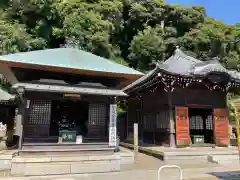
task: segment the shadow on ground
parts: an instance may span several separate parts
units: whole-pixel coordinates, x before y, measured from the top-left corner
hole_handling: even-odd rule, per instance
[[[231,171],[227,172],[212,172],[207,174],[214,176],[219,179],[222,180],[240,180],[240,171]]]

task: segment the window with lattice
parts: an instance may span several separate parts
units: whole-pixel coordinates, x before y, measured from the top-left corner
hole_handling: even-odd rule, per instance
[[[206,129],[209,130],[213,130],[213,117],[214,116],[210,115],[206,118]]]
[[[34,100],[29,103],[31,104],[29,109],[28,124],[48,124],[50,123],[51,109],[51,101],[49,100]]]
[[[97,103],[95,104],[89,104],[89,124],[94,125],[105,125],[107,115],[106,117],[106,104]]]
[[[204,129],[203,124],[203,118],[200,116],[192,116],[190,119],[190,129],[201,130],[203,130]]]
[[[165,110],[158,112],[156,119],[156,128],[160,129],[164,128],[168,128],[169,120],[169,112],[167,111],[163,111]]]

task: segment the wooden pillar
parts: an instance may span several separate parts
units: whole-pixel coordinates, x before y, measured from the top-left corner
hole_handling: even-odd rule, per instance
[[[128,131],[129,124],[128,126],[129,122],[129,115],[131,111],[129,111],[129,99],[128,97],[127,102],[128,109],[127,114],[126,127],[126,139],[128,138],[129,132],[128,134],[129,129]]]
[[[139,145],[138,138],[138,123],[134,123],[134,157],[135,163],[138,158],[138,143]]]
[[[169,114],[169,143],[170,147],[174,148],[175,146],[176,148],[175,135],[175,124],[173,114],[172,98],[172,92],[167,92],[168,94],[168,98]]]
[[[110,110],[109,114],[110,112],[109,119],[109,146],[112,147],[116,147],[117,145],[117,97],[114,97],[112,103],[111,105],[110,103]]]
[[[24,97],[24,88],[20,88],[16,91],[18,91],[20,98],[19,104],[18,105],[18,109],[16,121],[16,135],[18,135],[19,139],[18,145],[18,149],[21,149],[22,148],[23,136],[23,132],[24,120],[26,116],[25,117],[26,105],[26,101]]]
[[[177,146],[188,146],[190,143],[190,134],[189,123],[189,119],[188,108],[186,107],[175,107],[176,121],[176,142]]]
[[[143,132],[144,128],[143,115],[143,97],[141,97],[141,106],[140,119],[141,123],[140,121],[141,126],[141,130],[139,131],[141,131],[141,135],[139,136],[141,136],[140,140],[141,138],[141,143],[143,143]]]

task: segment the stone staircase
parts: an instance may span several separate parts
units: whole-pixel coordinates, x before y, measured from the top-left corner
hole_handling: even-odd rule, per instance
[[[44,143],[40,142],[36,143],[28,143],[24,142],[22,148],[19,152],[17,156],[13,157],[11,167],[11,176],[27,176],[50,175],[75,174],[88,173],[113,172],[120,171],[120,154],[114,153],[114,148],[109,147],[107,143],[84,143],[80,144],[68,143],[64,143],[60,144],[56,143]]]
[[[123,164],[133,163],[133,153],[129,151],[120,148],[120,152],[114,152],[114,148],[110,148],[107,143],[90,143],[74,144],[40,143],[24,143],[22,149],[23,150],[19,150],[17,156],[13,157],[11,164],[11,176],[29,176],[52,175],[81,174],[86,173],[97,173],[116,172],[120,171],[120,165]]]
[[[120,171],[120,156],[113,154],[90,154],[80,155],[68,153],[66,152],[61,155],[59,154],[55,156],[38,155],[34,157],[29,157],[25,156],[23,157],[19,156],[12,158],[11,175],[14,176],[28,176],[51,175],[62,175],[71,174],[92,173],[115,172]]]

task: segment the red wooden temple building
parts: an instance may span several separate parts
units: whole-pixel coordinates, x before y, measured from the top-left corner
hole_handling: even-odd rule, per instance
[[[162,63],[158,63],[154,69],[138,80],[124,88],[124,92],[128,94],[128,114],[125,137],[131,136],[133,132],[133,123],[136,122],[139,124],[139,135],[142,143],[155,144],[174,147],[177,146],[187,146],[196,144],[200,146],[205,145],[210,145],[225,146],[229,145],[228,120],[228,115],[226,94],[239,88],[240,84],[240,73],[234,71],[230,71],[226,69],[219,63],[217,59],[213,59],[208,61],[200,61],[183,53],[180,49],[177,49],[172,56]]]

